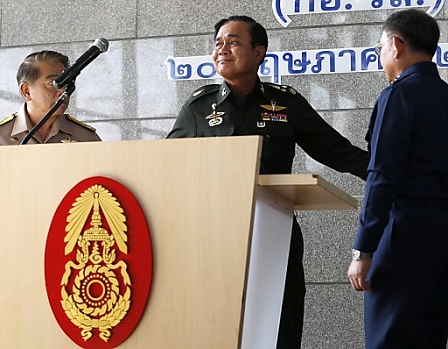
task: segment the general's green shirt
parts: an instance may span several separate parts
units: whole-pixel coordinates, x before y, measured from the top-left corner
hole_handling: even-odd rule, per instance
[[[303,97],[292,87],[258,81],[256,88],[241,101],[236,98],[226,83],[203,86],[195,91],[182,107],[173,128],[166,138],[213,137],[218,136],[263,135],[262,155],[260,173],[265,174],[286,174],[291,173],[296,144],[300,146],[306,153],[317,161],[341,172],[349,172],[364,179],[367,177],[368,153],[354,146],[322,119]]]

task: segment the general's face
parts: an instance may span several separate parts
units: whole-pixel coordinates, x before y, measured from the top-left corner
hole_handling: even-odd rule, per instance
[[[40,75],[37,80],[32,83],[23,83],[26,85],[22,89],[22,93],[27,101],[28,104],[28,108],[45,115],[54,105],[64,90],[62,89],[56,89],[53,85],[53,81],[61,74],[65,67],[62,63],[53,61],[44,61],[36,63],[40,73]],[[64,113],[68,106],[69,98],[67,98],[54,114],[59,115]]]
[[[252,38],[249,32],[249,23],[238,21],[230,21],[223,25],[218,32],[215,42],[215,46],[212,55],[216,71],[223,77],[230,80],[237,78],[241,78],[247,75],[252,75],[257,74],[260,63],[264,56],[265,50],[264,46],[260,46],[252,47]]]

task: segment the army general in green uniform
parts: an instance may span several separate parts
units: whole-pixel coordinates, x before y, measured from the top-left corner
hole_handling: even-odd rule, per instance
[[[40,51],[27,56],[18,69],[17,77],[20,93],[24,99],[24,103],[19,111],[7,117],[0,121],[0,145],[19,145],[29,132],[51,109],[64,91],[64,88],[57,89],[53,86],[53,82],[69,65],[69,57],[53,51]],[[95,141],[101,140],[93,128],[64,113],[70,103],[68,97],[27,143],[31,144],[42,143],[60,143]]]
[[[368,160],[367,152],[354,146],[321,118],[303,97],[292,87],[261,82],[257,74],[259,66],[264,60],[268,44],[267,34],[264,28],[248,16],[234,16],[220,20],[215,26],[215,46],[212,56],[216,71],[225,79],[222,84],[205,86],[196,90],[183,106],[168,138],[255,135],[263,136],[262,155],[260,173],[265,174],[290,174],[297,144],[314,159],[340,172],[348,172],[365,179]],[[300,349],[301,343],[304,307],[305,285],[302,262],[303,252],[303,238],[298,222],[294,220],[277,345],[277,349]]]

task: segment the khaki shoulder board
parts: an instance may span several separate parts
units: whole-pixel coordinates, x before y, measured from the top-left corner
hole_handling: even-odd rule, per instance
[[[281,92],[286,92],[290,94],[295,95],[299,93],[292,87],[288,85],[280,85],[272,83],[266,83],[264,84],[276,90],[283,91]]]
[[[95,128],[80,121],[73,117],[69,114],[65,114],[66,118],[71,121],[93,132],[97,131],[96,130]]]
[[[12,114],[6,117],[0,121],[0,125],[6,124],[8,122],[14,119],[16,115],[15,113]]]

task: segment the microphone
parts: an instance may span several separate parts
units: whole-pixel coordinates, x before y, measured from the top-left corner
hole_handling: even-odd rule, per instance
[[[66,85],[70,80],[74,80],[87,65],[91,63],[94,59],[102,53],[108,51],[109,44],[107,40],[103,38],[100,38],[95,40],[91,47],[81,56],[69,67],[64,70],[53,82],[53,84],[56,89],[59,89]]]

